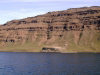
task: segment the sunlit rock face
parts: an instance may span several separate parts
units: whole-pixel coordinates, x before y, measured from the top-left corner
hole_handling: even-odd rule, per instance
[[[61,11],[49,12],[46,14],[33,17],[31,17],[19,20],[15,20],[8,22],[0,27],[0,43],[1,47],[4,46],[6,46],[12,43],[13,46],[18,44],[22,45],[28,42],[28,43],[32,43],[34,48],[35,43],[38,47],[40,47],[41,48],[48,45],[58,47],[62,47],[61,53],[62,52],[73,51],[78,50],[82,50],[82,51],[87,49],[91,51],[96,50],[98,51],[100,48],[98,44],[100,44],[100,7],[94,6],[95,7],[90,7],[76,8],[72,8],[67,10]]]

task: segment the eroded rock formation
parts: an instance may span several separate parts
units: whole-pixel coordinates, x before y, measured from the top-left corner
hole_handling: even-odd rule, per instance
[[[98,35],[96,36],[99,36],[100,32],[100,7],[95,6],[93,7],[88,7],[78,8],[74,8],[62,11],[50,12],[49,12],[46,14],[33,17],[31,17],[19,20],[15,20],[8,22],[0,27],[0,42],[1,46],[4,46],[8,43],[18,44],[17,43],[23,44],[28,42],[32,42],[33,44],[38,43],[38,45],[44,44],[47,45],[51,44],[57,46],[65,47],[65,49],[69,49],[71,41],[77,45],[81,43],[82,40],[87,41],[87,42],[82,42],[82,43],[86,45],[90,42],[92,43],[91,46],[91,48],[94,43],[92,42],[93,40],[98,39],[100,40],[100,37],[97,37],[94,39],[94,35],[95,37],[98,32]],[[97,49],[95,48],[93,47],[94,51],[95,50]],[[88,38],[90,40],[88,43]],[[60,43],[61,43],[63,44],[60,45]],[[88,37],[89,36],[91,37]],[[59,40],[59,43],[58,42]]]

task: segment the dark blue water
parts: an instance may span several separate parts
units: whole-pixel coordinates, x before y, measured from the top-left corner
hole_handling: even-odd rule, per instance
[[[52,53],[7,53],[1,52],[0,55],[0,75],[100,75],[100,54],[87,54],[89,53],[85,54],[68,54]]]

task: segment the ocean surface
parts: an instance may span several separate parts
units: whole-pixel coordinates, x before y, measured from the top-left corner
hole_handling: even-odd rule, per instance
[[[0,52],[0,75],[100,75],[100,54],[85,53],[73,54],[75,53],[69,54],[53,53],[24,53],[8,52]]]

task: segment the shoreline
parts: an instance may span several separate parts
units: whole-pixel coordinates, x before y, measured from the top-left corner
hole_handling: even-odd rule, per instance
[[[100,54],[100,52],[15,52],[11,51],[13,52],[7,51],[8,52],[4,51],[0,51],[0,53],[50,53],[54,54],[52,53],[59,54]]]

